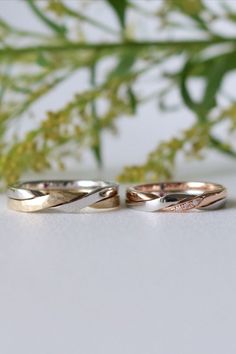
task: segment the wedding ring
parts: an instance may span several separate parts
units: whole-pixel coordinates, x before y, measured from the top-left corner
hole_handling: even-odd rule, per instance
[[[82,210],[108,210],[116,208],[120,205],[118,190],[118,185],[111,183],[102,181],[80,180],[53,180],[49,181],[32,181],[21,183],[17,185],[11,186],[7,189],[8,203],[9,207],[17,211],[28,212],[33,212],[52,208],[55,210],[65,212],[78,212]]]
[[[151,212],[159,211],[184,212],[194,210],[213,210],[221,208],[225,205],[227,195],[227,191],[225,187],[219,184],[199,182],[168,182],[164,183],[160,183],[146,184],[130,187],[126,190],[126,202],[127,206],[136,210]]]

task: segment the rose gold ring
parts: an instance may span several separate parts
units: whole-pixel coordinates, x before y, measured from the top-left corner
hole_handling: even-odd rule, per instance
[[[154,211],[184,212],[194,210],[213,210],[221,208],[225,205],[227,195],[227,191],[225,187],[219,184],[202,182],[167,182],[163,183],[156,183],[139,185],[128,188],[126,192],[126,202],[127,206],[136,210],[153,212]]]

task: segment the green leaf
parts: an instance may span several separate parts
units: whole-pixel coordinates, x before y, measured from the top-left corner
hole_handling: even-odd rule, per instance
[[[36,61],[38,65],[43,67],[47,67],[51,65],[51,63],[41,51],[38,55],[37,59],[36,60]]]
[[[15,93],[16,92],[24,94],[29,94],[33,92],[30,90],[30,89],[14,85],[12,87],[12,91],[13,89]]]
[[[235,55],[225,55],[224,57],[220,57],[214,60],[211,65],[207,74],[207,82],[205,90],[203,99],[201,105],[203,110],[207,112],[216,105],[216,97],[217,93],[219,90],[223,80],[226,74],[229,70],[235,69]]]
[[[187,85],[187,81],[191,73],[193,67],[193,63],[192,60],[188,60],[185,65],[182,71],[180,79],[180,91],[184,102],[188,108],[194,111],[196,110],[197,104],[192,98],[189,92]]]
[[[107,1],[113,9],[115,12],[117,16],[121,26],[123,29],[125,26],[125,19],[127,4],[127,0],[107,0]]]
[[[109,73],[108,78],[109,79],[111,79],[117,77],[121,77],[127,75],[130,71],[135,62],[136,58],[134,51],[125,53],[121,56],[119,61],[116,67]]]
[[[6,30],[9,30],[10,28],[10,27],[1,17],[0,20],[0,27]]]
[[[224,75],[226,70],[226,65],[228,64],[224,61],[220,62],[219,61],[214,63],[210,69],[208,74],[206,86],[204,96],[201,104],[202,108],[203,111],[207,112],[216,105],[216,95],[218,91],[222,81]]]
[[[133,87],[128,87],[127,92],[127,93],[129,100],[131,109],[133,114],[135,114],[137,111],[137,107],[138,101],[132,88]]]
[[[220,89],[223,80],[227,72],[231,70],[235,70],[236,56],[234,52],[221,55],[205,60],[197,60],[195,57],[195,60],[189,59],[186,63],[181,74],[181,80],[180,84],[181,94],[184,102],[187,106],[189,108],[197,114],[200,120],[205,121],[208,113],[216,104],[216,96]],[[206,84],[205,90],[201,101],[194,101],[189,90],[187,86],[188,79],[196,77],[196,73],[198,74],[197,76],[202,78],[205,80]]]
[[[101,142],[99,117],[97,112],[97,108],[96,101],[94,98],[91,102],[92,125],[91,130],[92,128],[93,143],[91,147],[92,151],[97,162],[99,167],[103,166],[102,165],[102,159]],[[94,64],[91,68],[90,78],[90,82],[94,89],[96,86],[96,67]]]

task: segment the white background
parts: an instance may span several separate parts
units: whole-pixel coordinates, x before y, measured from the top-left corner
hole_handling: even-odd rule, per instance
[[[178,214],[139,213],[123,208],[115,212],[95,214],[57,214],[53,213],[23,214],[7,210],[6,199],[2,194],[0,201],[0,354],[7,354],[200,354],[236,354],[235,330],[236,324],[236,256],[236,192],[235,165],[233,161],[211,155],[204,163],[180,163],[176,179],[209,180],[225,184],[229,190],[229,201],[226,209],[213,212]],[[171,136],[190,124],[192,119],[188,112],[182,112],[166,117],[157,112],[155,106],[151,104],[141,110],[135,119],[122,118],[119,124],[120,134],[118,139],[106,134],[104,145],[106,169],[98,172],[106,178],[113,178],[119,167],[124,163],[142,162],[148,152],[161,140]],[[0,13],[16,24],[27,26],[39,26],[31,18],[23,2],[0,0]],[[59,90],[56,97],[51,97],[36,107],[36,113],[70,96],[70,90],[76,90],[75,82],[70,82],[67,87]],[[98,174],[92,167],[92,160],[89,153],[83,163],[84,168],[80,176],[89,178]],[[76,177],[81,169],[74,166],[74,173],[66,172],[65,177]],[[143,144],[137,144],[144,134],[149,135]],[[90,166],[90,172],[86,171],[86,166]],[[123,197],[125,187],[120,190]]]

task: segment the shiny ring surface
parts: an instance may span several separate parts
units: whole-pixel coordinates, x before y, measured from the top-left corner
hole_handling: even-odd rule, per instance
[[[204,182],[168,182],[164,183],[159,183],[145,184],[129,187],[126,192],[126,205],[131,208],[141,211],[153,212],[158,211],[183,212],[195,210],[213,210],[221,208],[225,205],[227,195],[227,191],[225,187],[219,184]]]
[[[120,205],[119,196],[118,185],[109,182],[88,180],[52,180],[48,181],[31,181],[22,183],[8,187],[7,194],[9,207],[17,211],[28,212],[33,212],[47,209],[51,209],[64,212],[78,212],[85,209],[88,210],[107,210],[116,208]]]

